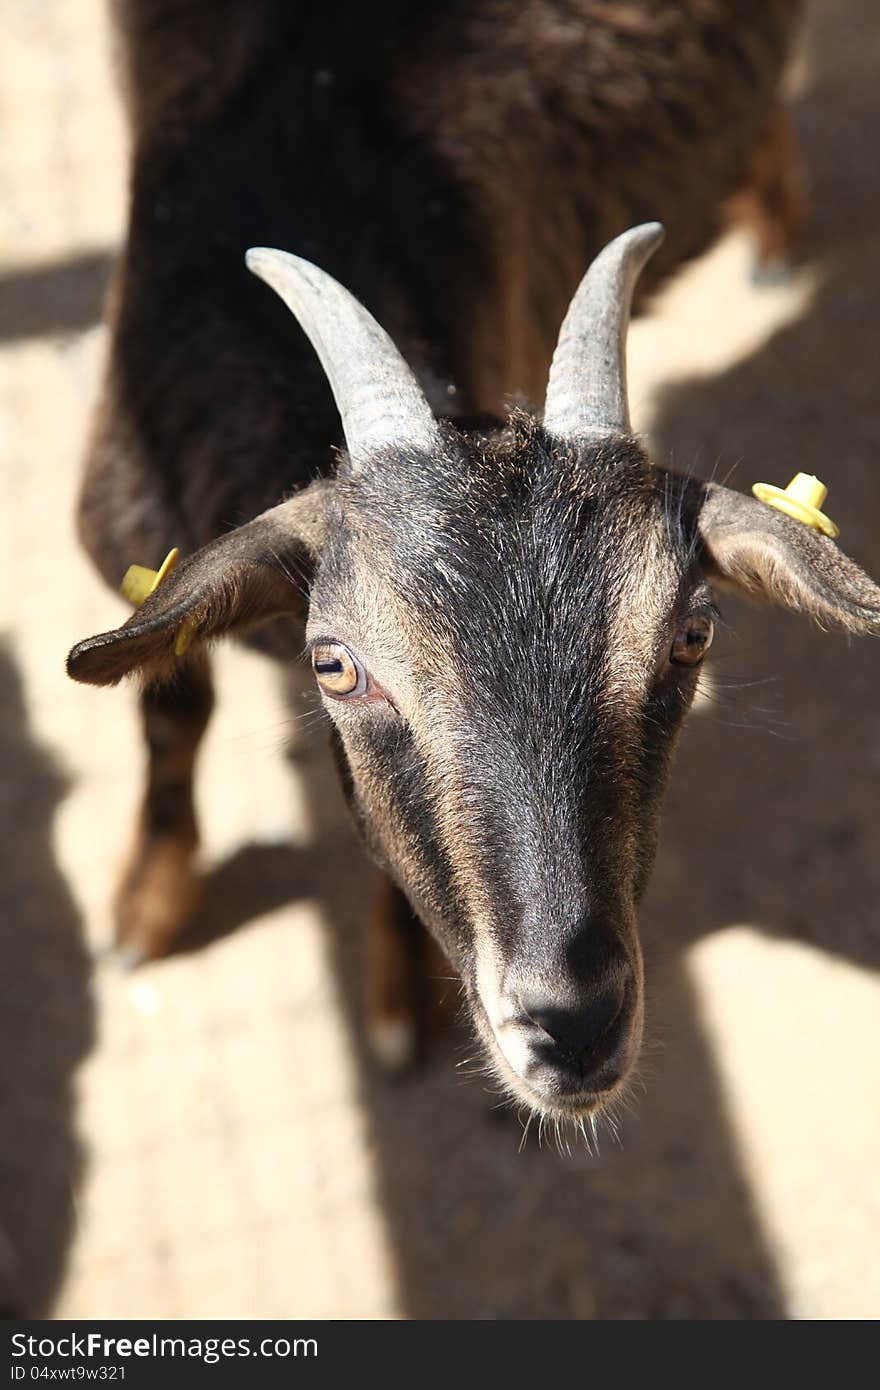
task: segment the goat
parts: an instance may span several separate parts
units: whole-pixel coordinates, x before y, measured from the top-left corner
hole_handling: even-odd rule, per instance
[[[630,429],[625,380],[625,334],[637,277],[662,238],[657,222],[623,229],[648,209],[670,226],[653,280],[711,241],[777,115],[774,92],[796,3],[760,4],[460,3],[426,20],[419,7],[340,7],[303,25],[270,0],[235,24],[197,5],[182,18],[133,0],[125,8],[135,145],[131,223],[112,313],[112,350],[83,490],[79,527],[88,550],[112,584],[134,554],[157,563],[172,535],[192,552],[120,628],[77,644],[68,658],[72,677],[101,685],[140,670],[150,772],[138,839],[118,900],[118,939],[139,956],[160,954],[184,927],[194,906],[192,764],[212,706],[207,643],[228,632],[250,633],[283,659],[302,651],[302,623],[353,819],[389,883],[378,920],[386,972],[374,983],[380,1046],[409,1052],[412,1019],[389,981],[408,977],[412,914],[430,930],[460,974],[474,1024],[509,1093],[541,1113],[583,1119],[625,1087],[640,1048],[644,990],[636,911],[650,871],[669,762],[713,632],[713,584],[725,582],[854,631],[880,631],[880,591],[830,540],[751,498],[656,467]],[[234,269],[241,250],[262,240],[301,251],[250,250],[247,262],[293,312],[317,354]],[[500,404],[505,388],[544,398],[543,414]],[[334,472],[327,458],[341,419],[345,449]],[[211,82],[196,78],[210,40]],[[577,272],[607,240],[577,290]]]

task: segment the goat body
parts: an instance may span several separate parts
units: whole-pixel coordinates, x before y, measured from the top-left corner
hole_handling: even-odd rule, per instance
[[[280,0],[178,4],[178,0],[117,0],[133,146],[130,220],[110,313],[113,345],[88,461],[81,513],[83,542],[112,587],[133,555],[158,566],[171,535],[189,552],[332,467],[329,445],[342,439],[333,400],[314,354],[281,309],[256,292],[242,261],[248,245],[279,246],[316,262],[354,293],[388,330],[443,415],[498,413],[510,392],[540,401],[560,322],[586,265],[611,237],[644,219],[663,221],[667,240],[646,273],[649,285],[710,243],[723,224],[725,201],[749,183],[755,154],[776,114],[779,78],[799,0],[459,0],[433,7],[393,0],[313,6]]]
[[[80,530],[98,566],[114,585],[131,557],[157,564],[172,537],[193,553],[121,629],[82,642],[69,657],[72,676],[105,685],[140,667],[151,769],[137,845],[118,900],[119,938],[139,956],[161,953],[193,910],[193,759],[212,705],[205,640],[256,626],[275,651],[296,651],[308,592],[307,640],[353,815],[370,850],[395,884],[378,919],[387,978],[375,990],[385,1060],[404,1061],[412,1038],[390,976],[406,974],[403,919],[414,910],[460,971],[475,1026],[510,1093],[540,1111],[582,1120],[624,1087],[640,1047],[643,989],[636,909],[650,871],[669,760],[712,633],[712,583],[727,582],[859,632],[880,629],[880,591],[826,538],[747,497],[655,468],[629,429],[623,343],[637,276],[647,262],[647,286],[708,244],[759,167],[761,191],[792,187],[767,152],[784,150],[775,90],[798,3],[460,0],[433,10],[391,3],[306,9],[268,0],[251,7],[132,2],[120,6],[134,139],[131,223],[111,311],[112,347],[86,473]],[[294,313],[305,333],[243,273],[242,253],[253,245],[248,262]],[[502,406],[507,390],[543,398],[544,416]],[[334,470],[330,446],[347,446]]]

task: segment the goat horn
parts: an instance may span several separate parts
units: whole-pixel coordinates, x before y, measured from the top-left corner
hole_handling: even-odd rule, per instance
[[[327,375],[341,418],[349,454],[355,467],[388,446],[408,445],[428,452],[437,447],[439,429],[429,404],[417,380],[386,332],[360,303],[333,278],[308,261],[275,249],[253,248],[246,252],[247,267],[272,287],[296,317],[311,342]]]
[[[630,429],[626,382],[625,347],[634,285],[643,266],[665,236],[661,223],[653,222],[636,226],[611,241],[591,264],[576,292],[562,324],[549,375],[544,414],[545,430],[559,438],[572,440],[611,433],[627,433]]]

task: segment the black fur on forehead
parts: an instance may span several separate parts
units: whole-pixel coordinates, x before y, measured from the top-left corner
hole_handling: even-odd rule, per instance
[[[478,594],[481,608],[492,604],[498,622],[521,624],[526,636],[536,608],[548,611],[571,600],[583,615],[599,587],[611,596],[662,521],[656,495],[662,477],[653,470],[639,442],[631,436],[611,436],[575,446],[549,437],[532,414],[515,409],[505,427],[490,433],[463,433],[449,425],[444,426],[446,448],[434,455],[388,454],[353,477],[341,470],[336,497],[345,514],[345,532],[367,546],[373,568],[405,599],[454,626],[469,622],[468,600]],[[683,563],[689,549],[681,531],[678,503],[667,497],[665,529],[673,563]]]
[[[580,445],[559,441],[546,433],[539,419],[528,410],[516,406],[503,424],[486,415],[475,421],[442,421],[439,428],[446,447],[431,455],[413,454],[404,447],[375,458],[353,477],[346,465],[340,470],[339,483],[343,498],[356,507],[380,512],[396,503],[409,510],[420,503],[430,509],[439,504],[477,514],[500,502],[513,504],[537,497],[543,490],[557,486],[586,496],[598,493],[624,477],[645,479],[650,465],[636,438],[615,434]]]

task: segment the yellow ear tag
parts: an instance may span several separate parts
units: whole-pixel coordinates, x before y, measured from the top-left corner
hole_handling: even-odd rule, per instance
[[[121,588],[124,597],[136,607],[140,606],[150,594],[156,590],[176,566],[179,555],[179,549],[175,547],[168,553],[158,571],[136,564],[130,565],[124,577]],[[178,630],[175,642],[175,655],[182,656],[189,647],[198,628],[198,618],[190,618],[183,623]]]
[[[158,572],[137,564],[130,565],[123,579],[121,589],[123,596],[136,607],[140,606],[145,600],[165,579],[175,568],[179,555],[179,549],[175,547],[167,554]]]
[[[188,619],[182,624],[178,630],[175,642],[175,654],[180,657],[187,651],[198,629],[198,617]]]
[[[761,501],[834,539],[839,536],[839,527],[820,510],[829,491],[815,475],[797,473],[785,490],[768,483],[755,483],[752,488],[753,494]]]

